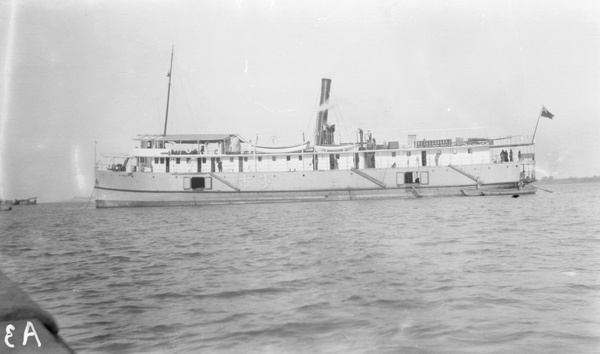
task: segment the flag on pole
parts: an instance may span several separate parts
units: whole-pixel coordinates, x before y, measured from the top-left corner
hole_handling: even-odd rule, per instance
[[[546,117],[550,119],[551,119],[555,116],[547,110],[543,105],[542,108],[541,116]]]

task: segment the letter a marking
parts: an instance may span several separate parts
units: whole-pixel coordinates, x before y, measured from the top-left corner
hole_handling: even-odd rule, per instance
[[[23,342],[23,346],[25,346],[27,342],[29,336],[34,336],[37,342],[39,348],[40,346],[41,348],[41,344],[37,334],[34,327],[33,326],[32,322],[28,321],[27,322],[27,323],[24,334]],[[31,328],[31,333],[30,331]]]

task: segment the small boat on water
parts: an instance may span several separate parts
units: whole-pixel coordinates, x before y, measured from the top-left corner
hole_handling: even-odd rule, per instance
[[[313,141],[272,148],[259,146],[235,133],[215,134],[167,134],[168,104],[172,66],[172,57],[164,128],[163,134],[140,134],[134,140],[137,146],[129,153],[121,156],[105,155],[96,163],[95,176],[96,208],[115,207],[162,206],[301,201],[375,199],[380,198],[417,198],[437,196],[480,196],[534,194],[535,188],[524,189],[526,185],[535,181],[535,156],[533,139],[517,136],[498,139],[476,137],[468,138],[426,139],[410,133],[405,141],[389,141],[378,145],[370,132],[366,134],[359,128],[356,140],[340,144],[334,141],[335,125],[329,125],[327,108],[321,109],[317,114]],[[328,107],[331,79],[321,79],[320,107]]]
[[[31,197],[33,198],[21,199],[1,200],[0,199],[0,204],[9,205],[36,205],[37,203],[37,197]]]

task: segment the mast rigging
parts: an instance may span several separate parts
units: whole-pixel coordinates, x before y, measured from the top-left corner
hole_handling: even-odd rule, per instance
[[[167,98],[166,108],[165,121],[163,135],[166,135],[167,130],[168,116],[169,111],[170,91],[171,87],[172,67],[173,63],[174,45],[173,45],[172,49],[170,65],[170,68],[167,76],[169,77],[168,89]]]

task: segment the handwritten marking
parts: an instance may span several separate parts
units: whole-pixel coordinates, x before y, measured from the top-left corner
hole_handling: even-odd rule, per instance
[[[12,344],[9,342],[9,338],[10,338],[13,336],[12,331],[16,329],[15,328],[12,324],[10,324],[6,326],[6,333],[4,341],[7,346],[11,348],[14,348],[14,344]]]
[[[37,343],[37,347],[41,347],[41,342],[32,322],[28,321],[24,329],[22,346],[26,346],[28,342],[30,337],[34,337]],[[5,329],[5,333],[4,342],[8,348],[14,348],[15,344],[11,343],[10,338],[14,337],[13,336],[13,332],[16,329],[14,325],[8,324]]]
[[[27,323],[24,334],[23,345],[24,347],[27,343],[28,339],[30,336],[34,336],[37,342],[39,348],[40,346],[41,348],[41,343],[33,325],[30,321],[27,321]]]

